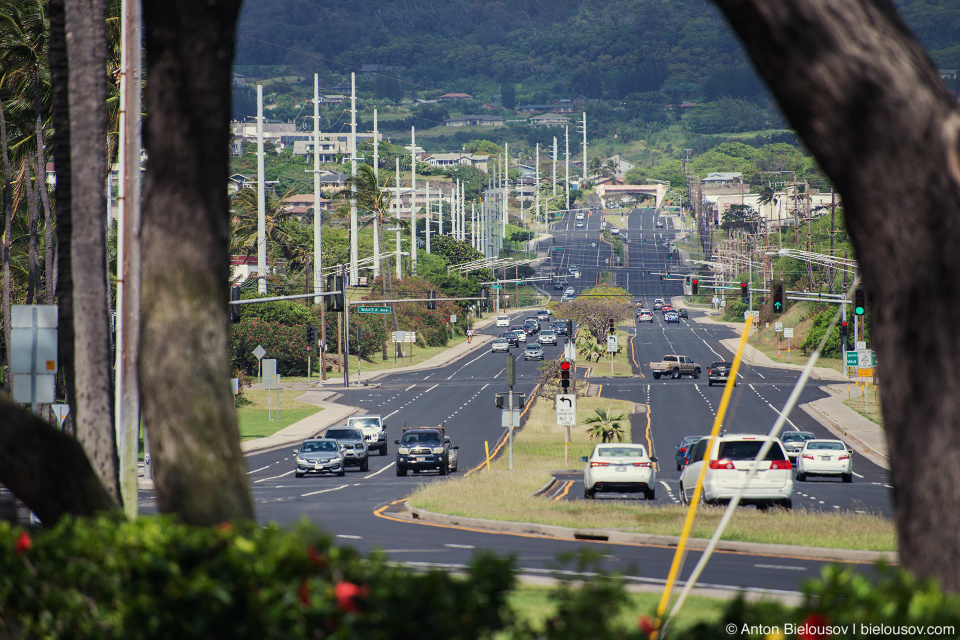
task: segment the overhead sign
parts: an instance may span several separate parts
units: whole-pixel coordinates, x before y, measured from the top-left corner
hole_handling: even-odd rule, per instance
[[[388,314],[392,311],[389,307],[378,307],[358,306],[358,312],[361,313]]]
[[[558,426],[576,426],[576,394],[558,394],[556,397],[556,418]]]
[[[494,284],[489,287],[492,289],[502,289],[502,285],[500,284]]]

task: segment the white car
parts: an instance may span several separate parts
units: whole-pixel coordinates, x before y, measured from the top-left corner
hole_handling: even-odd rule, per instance
[[[510,346],[509,341],[505,338],[499,337],[501,338],[495,338],[492,342],[491,351],[495,353],[496,352],[509,352]]]
[[[581,221],[579,220],[584,220],[585,216],[584,212],[580,211],[576,214],[576,220]]]
[[[707,465],[703,483],[703,501],[707,504],[726,504],[743,484],[749,471],[756,465],[757,470],[741,497],[741,504],[755,505],[759,508],[778,506],[788,509],[792,508],[793,477],[791,464],[779,440],[763,434],[727,434],[716,437],[706,462],[704,458],[710,441],[707,437],[697,442],[688,458],[690,462],[682,470],[679,486],[680,499],[686,504],[691,500],[703,465]],[[753,463],[764,442],[773,440],[764,461]]]
[[[575,290],[571,287],[566,289],[565,289],[563,293],[563,296],[567,297],[571,297],[575,295]]]
[[[619,235],[620,231],[618,227],[614,226],[613,225],[610,229],[610,233],[614,235]]]
[[[648,456],[645,446],[638,444],[616,443],[597,444],[590,457],[582,456],[579,461],[586,463],[583,479],[585,499],[593,499],[598,492],[630,493],[643,492],[646,500],[655,500],[656,471],[653,463],[657,462],[657,458]]]
[[[636,317],[636,323],[646,322],[653,323],[653,314],[649,311],[644,309],[637,312]]]
[[[452,473],[458,471],[458,454],[459,446],[454,446],[449,436],[444,436],[443,442],[449,446],[448,467],[448,473]]]
[[[578,228],[584,228],[585,226],[584,222],[582,221],[577,221],[575,227]]]
[[[503,315],[499,315],[496,320],[496,327],[510,327],[510,320],[509,316]]]
[[[852,451],[841,440],[823,439],[806,440],[797,458],[796,481],[805,481],[808,476],[840,476],[845,484],[852,482]]]

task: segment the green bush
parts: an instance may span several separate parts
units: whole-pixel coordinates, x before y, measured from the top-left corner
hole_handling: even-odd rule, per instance
[[[260,344],[266,351],[265,358],[277,360],[277,374],[284,376],[296,375],[301,376],[306,375],[307,362],[306,325],[296,325],[290,326],[273,322],[264,321],[257,318],[245,318],[240,323],[231,325],[230,344],[232,369],[254,374],[257,370],[257,359],[252,352]]]
[[[811,353],[818,346],[835,314],[835,309],[827,309],[816,314],[812,319],[812,325],[800,347],[804,353]],[[831,357],[841,357],[842,349],[839,324],[834,327],[825,344],[821,355]],[[853,337],[851,333],[848,337],[847,349],[851,348],[849,342]]]

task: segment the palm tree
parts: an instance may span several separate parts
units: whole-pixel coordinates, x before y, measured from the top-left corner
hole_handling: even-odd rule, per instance
[[[388,201],[390,194],[387,188],[388,179],[384,179],[382,185],[378,182],[376,173],[373,167],[369,165],[363,164],[358,167],[357,175],[348,178],[345,187],[337,196],[342,199],[350,199],[354,195],[351,190],[352,185],[356,187],[356,194],[357,208],[366,214],[368,218],[362,226],[373,225],[374,233],[374,277],[379,277],[382,252],[381,247],[382,225],[389,222],[405,227],[409,226],[407,222],[388,215],[389,208]]]
[[[246,188],[236,192],[231,200],[231,229],[229,249],[231,255],[241,255],[248,256],[256,253],[258,238],[258,197],[256,189]],[[265,234],[268,241],[268,251],[272,259],[294,256],[298,266],[305,266],[306,253],[297,245],[285,227],[293,215],[282,207],[282,201],[294,193],[291,189],[281,199],[270,193],[266,194],[265,213]]]
[[[612,442],[615,438],[617,442],[623,442],[625,435],[624,430],[619,421],[627,419],[623,414],[616,416],[610,415],[610,406],[607,409],[597,408],[594,415],[588,418],[584,422],[590,426],[587,429],[588,436],[591,440],[600,438],[601,443]]]

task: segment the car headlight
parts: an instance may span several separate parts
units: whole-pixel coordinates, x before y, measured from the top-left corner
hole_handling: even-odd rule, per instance
[[[444,451],[443,447],[435,447],[432,449],[432,453],[437,454],[442,454]]]
[[[409,454],[409,448],[405,447],[399,447],[398,449],[398,453],[402,455],[406,455]]]
[[[305,463],[306,461],[302,458],[298,456],[296,458],[296,462],[299,463]]]

